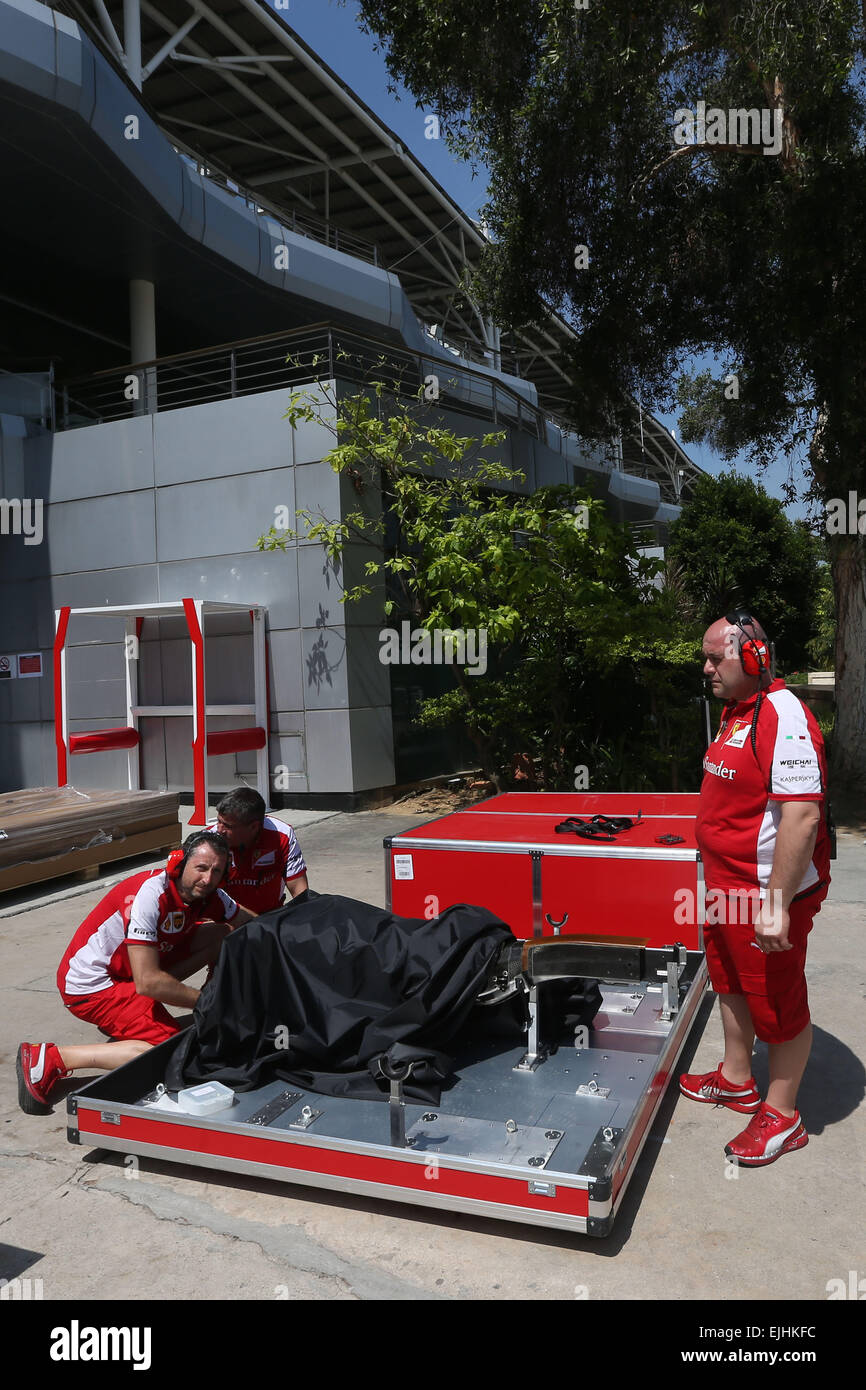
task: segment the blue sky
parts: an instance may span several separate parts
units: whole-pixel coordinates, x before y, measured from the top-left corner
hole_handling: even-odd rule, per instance
[[[454,159],[443,140],[425,138],[425,111],[416,107],[414,96],[399,84],[396,96],[387,90],[390,79],[382,53],[374,51],[372,37],[362,33],[358,24],[358,5],[351,0],[342,5],[333,0],[288,0],[288,7],[277,12],[323,60],[347,84],[396,135],[463,210],[476,219],[486,196],[486,183],[483,169],[473,181],[469,165]],[[726,466],[714,452],[701,446],[687,445],[686,451],[698,465],[715,475]],[[781,497],[781,486],[787,474],[787,465],[781,463],[770,469],[762,481],[769,494]],[[665,426],[678,432],[676,416],[654,412]],[[792,519],[806,514],[802,504],[785,509]],[[710,365],[708,358],[699,360],[698,368]],[[276,0],[267,0],[276,11]],[[739,471],[748,471],[743,463]]]

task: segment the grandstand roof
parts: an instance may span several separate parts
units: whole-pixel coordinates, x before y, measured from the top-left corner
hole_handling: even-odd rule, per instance
[[[464,267],[477,261],[484,244],[484,234],[392,132],[288,25],[283,16],[259,0],[140,0],[140,98],[175,145],[205,163],[210,177],[248,192],[260,206],[301,231],[381,264],[398,275],[416,314],[470,359],[483,360],[534,382],[543,409],[567,423],[571,391],[566,350],[574,331],[550,309],[543,327],[501,337],[470,298],[462,282]],[[701,472],[658,421],[635,408],[635,426],[623,440],[623,467],[658,481],[664,501],[676,501]],[[136,88],[139,74],[134,45],[122,48],[124,0],[55,0],[52,7],[76,20]]]

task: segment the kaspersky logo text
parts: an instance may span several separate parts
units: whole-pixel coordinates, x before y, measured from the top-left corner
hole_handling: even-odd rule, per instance
[[[78,1320],[72,1320],[69,1327],[54,1327],[51,1332],[50,1358],[56,1361],[132,1361],[134,1370],[148,1370],[151,1365],[151,1327],[109,1327],[81,1326]]]
[[[703,767],[705,771],[725,779],[733,779],[736,774],[736,769],[726,767],[723,760],[717,764],[712,762],[705,758],[703,762]]]

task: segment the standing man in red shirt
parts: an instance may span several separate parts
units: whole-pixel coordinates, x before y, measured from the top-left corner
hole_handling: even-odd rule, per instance
[[[94,1024],[110,1041],[91,1045],[21,1044],[17,1059],[19,1103],[28,1114],[49,1113],[48,1096],[55,1083],[81,1068],[114,1069],[181,1030],[164,1004],[193,1008],[201,992],[181,982],[215,961],[226,934],[256,915],[242,908],[218,886],[226,875],[229,851],[223,837],[206,831],[192,834],[161,870],[133,875],[110,890],[75,932],[58,969],[57,982],[64,1004],[75,1016]]]
[[[231,852],[226,887],[238,903],[258,915],[282,905],[285,885],[293,899],[308,888],[307,867],[294,832],[289,824],[267,814],[264,800],[254,789],[243,787],[228,793],[217,805],[217,820],[210,828],[225,838]]]
[[[725,1146],[726,1155],[740,1164],[759,1167],[809,1143],[796,1104],[797,1091],[810,1054],[812,1034],[804,969],[808,933],[828,889],[830,848],[826,817],[826,762],[822,736],[812,713],[773,674],[770,644],[760,624],[743,609],[713,623],[704,636],[704,672],[715,695],[725,701],[719,732],[707,751],[696,831],[708,889],[704,936],[710,981],[720,1000],[725,1044],[725,1057],[714,1073],[681,1076],[680,1092],[696,1101],[723,1105],[753,1117],[745,1130]],[[762,1101],[750,1069],[755,1035],[768,1045],[770,1082],[766,1101]]]

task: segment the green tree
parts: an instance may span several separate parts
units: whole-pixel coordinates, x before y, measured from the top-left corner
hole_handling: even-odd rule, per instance
[[[826,507],[835,497],[866,496],[866,32],[865,8],[854,0],[720,1],[711,5],[684,0],[607,0],[580,8],[571,0],[436,0],[358,0],[363,22],[386,46],[388,66],[426,108],[437,109],[453,149],[490,169],[490,198],[483,214],[492,239],[472,288],[504,330],[543,320],[542,302],[562,313],[578,333],[572,360],[572,416],[582,433],[603,432],[632,395],[647,405],[665,405],[684,356],[709,349],[723,365],[718,380],[697,382],[690,437],[711,439],[730,455],[742,449],[759,469],[777,456],[805,460],[812,494]],[[853,533],[828,536],[836,609],[834,782],[866,790],[866,537]]]
[[[286,416],[289,422],[335,420],[335,447],[325,456],[333,469],[350,480],[359,504],[340,519],[300,511],[303,538],[321,542],[332,564],[342,566],[346,602],[378,592],[386,618],[409,616],[420,629],[483,633],[495,669],[484,679],[453,663],[455,690],[425,701],[422,722],[429,726],[461,725],[475,742],[483,768],[498,787],[508,784],[517,755],[538,761],[544,786],[573,788],[576,767],[587,767],[593,789],[608,784],[669,785],[684,754],[682,722],[698,727],[690,701],[698,690],[698,633],[674,625],[668,601],[652,585],[659,563],[640,555],[627,528],[611,523],[602,502],[573,487],[558,486],[526,495],[524,475],[494,457],[504,433],[461,437],[442,425],[433,406],[398,395],[384,373],[366,389],[346,398],[328,385],[293,393]],[[300,533],[273,528],[258,541],[260,549],[285,549]],[[361,582],[349,584],[346,559],[353,552],[366,555]],[[627,747],[630,728],[637,739],[634,749]]]
[[[705,627],[732,607],[749,607],[759,618],[775,644],[780,670],[797,669],[807,661],[809,645],[818,634],[816,603],[820,582],[819,546],[805,524],[789,521],[780,502],[749,478],[727,473],[717,478],[702,476],[671,530],[667,556],[679,566],[685,590]]]

